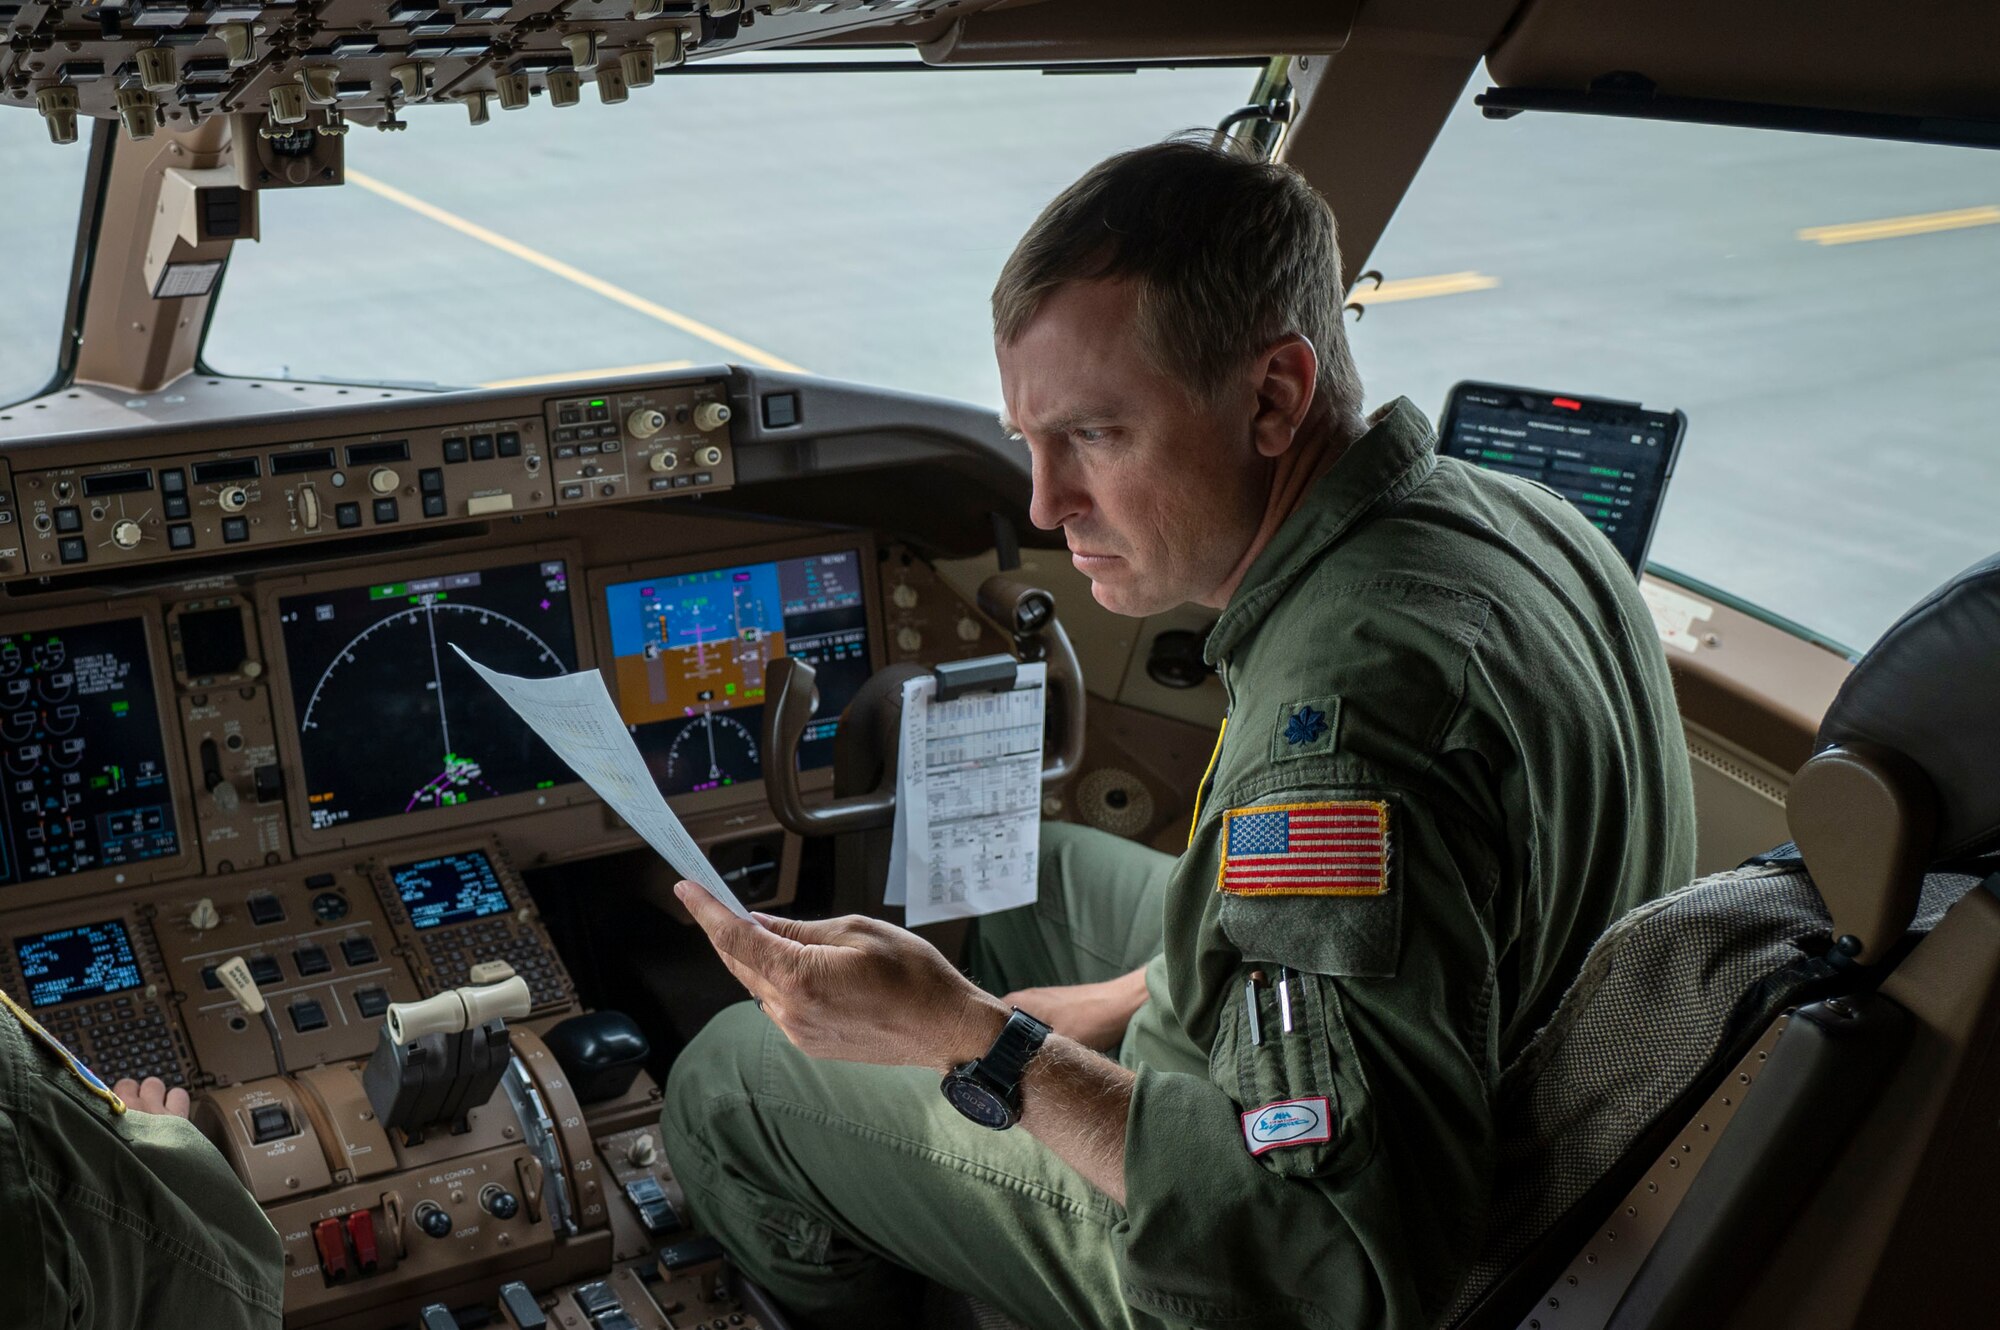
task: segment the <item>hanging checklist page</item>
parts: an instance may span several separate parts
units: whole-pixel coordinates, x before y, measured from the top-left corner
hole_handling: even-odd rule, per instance
[[[684,878],[696,882],[739,917],[749,919],[749,913],[706,858],[662,796],[596,670],[539,679],[526,679],[489,670],[453,644],[454,649],[552,750]]]
[[[935,700],[935,679],[926,676],[907,692],[901,731],[897,830],[887,897],[901,889],[909,926],[980,915],[1032,903],[1036,899],[1044,717],[1046,709],[1046,665],[1022,665],[1011,692],[972,692],[948,701]]]

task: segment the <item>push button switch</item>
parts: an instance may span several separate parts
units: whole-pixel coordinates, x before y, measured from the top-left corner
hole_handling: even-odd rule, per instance
[[[314,999],[301,999],[290,1003],[288,1011],[296,1032],[305,1033],[325,1028],[329,1022],[322,1005]]]
[[[251,1110],[251,1120],[253,1143],[261,1144],[295,1135],[298,1131],[285,1104],[270,1104],[256,1107]]]
[[[371,987],[356,990],[353,996],[358,1014],[365,1018],[372,1018],[380,1016],[385,1012],[389,1004],[389,998],[385,989],[378,987]]]
[[[294,950],[293,957],[299,973],[302,977],[309,977],[330,971],[332,967],[330,959],[323,948],[315,944],[309,944]]]
[[[267,893],[258,893],[248,897],[247,904],[249,916],[253,923],[261,926],[281,922],[285,919],[285,911],[281,901],[274,895]]]
[[[267,955],[259,955],[249,959],[248,963],[252,977],[260,986],[280,984],[283,980],[283,973],[278,961]]]
[[[344,938],[339,945],[346,963],[352,968],[372,963],[378,959],[377,949],[371,938],[364,937]]]

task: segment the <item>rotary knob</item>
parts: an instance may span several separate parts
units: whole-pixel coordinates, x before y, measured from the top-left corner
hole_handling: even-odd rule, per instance
[[[977,621],[968,616],[960,618],[957,622],[956,627],[957,635],[961,641],[968,643],[977,641],[981,635],[981,628]]]
[[[119,549],[129,550],[137,547],[143,539],[143,533],[139,523],[130,519],[121,519],[113,527],[111,534],[112,543]]]
[[[376,494],[391,494],[401,486],[400,476],[394,469],[384,466],[375,468],[369,475],[369,485]]]
[[[656,434],[667,425],[667,417],[663,412],[651,407],[640,407],[629,413],[626,422],[626,430],[633,438],[643,440]]]
[[[631,1141],[626,1152],[626,1162],[633,1167],[649,1168],[658,1160],[658,1149],[652,1135],[642,1134]]]
[[[247,492],[243,486],[228,486],[218,493],[218,504],[225,512],[238,512],[247,506],[248,500]]]
[[[896,646],[903,652],[913,654],[921,648],[923,641],[921,632],[913,627],[904,626],[896,631]]]
[[[722,459],[722,452],[720,448],[711,445],[701,448],[697,454],[697,461],[704,467],[716,467]]]
[[[678,454],[674,451],[669,449],[660,451],[653,454],[649,462],[650,469],[655,472],[664,473],[674,471],[679,464]]]
[[[919,601],[919,593],[915,587],[906,582],[898,582],[891,591],[891,600],[895,607],[906,610],[915,608]]]
[[[197,931],[206,931],[217,926],[220,921],[219,914],[211,898],[204,897],[197,901],[189,913],[188,924]]]
[[[705,401],[696,406],[693,415],[693,421],[698,428],[704,432],[712,431],[728,423],[732,415],[731,409],[727,404],[717,401]]]

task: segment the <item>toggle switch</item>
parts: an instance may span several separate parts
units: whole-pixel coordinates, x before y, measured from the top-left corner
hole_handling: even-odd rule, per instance
[[[570,53],[572,67],[579,72],[588,72],[596,68],[598,61],[598,45],[605,35],[596,31],[580,31],[564,35],[560,40]]]
[[[338,98],[337,82],[338,70],[333,67],[311,67],[299,71],[299,78],[304,90],[305,100],[311,106],[329,106],[335,104]]]
[[[348,1278],[349,1270],[343,1223],[339,1218],[327,1218],[313,1224],[313,1235],[323,1278],[328,1285],[339,1283]]]
[[[211,32],[223,41],[228,65],[232,67],[239,67],[251,63],[255,58],[254,31],[248,23],[224,23],[215,27]]]
[[[36,90],[36,107],[45,119],[52,142],[60,145],[77,142],[79,100],[77,89],[67,86],[50,86]]]
[[[685,28],[674,26],[648,34],[648,41],[652,48],[655,68],[673,68],[685,62],[687,46]]]
[[[414,100],[427,94],[431,77],[435,71],[435,65],[430,62],[405,62],[392,66],[390,71],[391,77],[398,85],[405,100]]]

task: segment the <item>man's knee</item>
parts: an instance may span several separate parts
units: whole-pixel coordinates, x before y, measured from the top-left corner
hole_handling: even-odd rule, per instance
[[[740,1103],[754,1095],[758,1067],[763,1055],[763,1044],[772,1027],[766,1015],[747,1000],[724,1009],[705,1026],[679,1055],[667,1078],[661,1117],[662,1142],[677,1175],[698,1170],[709,1149],[705,1129],[714,1125],[717,1102],[733,1098]]]

